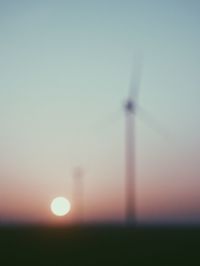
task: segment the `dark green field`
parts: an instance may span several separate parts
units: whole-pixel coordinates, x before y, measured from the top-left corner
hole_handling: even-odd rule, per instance
[[[200,265],[200,228],[184,227],[168,227],[143,227],[131,228],[116,226],[90,226],[86,227],[71,227],[59,228],[37,227],[0,227],[0,265],[67,265],[158,265],[162,266],[181,265]]]

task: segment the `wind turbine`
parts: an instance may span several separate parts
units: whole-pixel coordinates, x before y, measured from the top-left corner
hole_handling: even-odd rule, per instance
[[[139,105],[138,104],[138,99],[141,71],[141,60],[137,60],[139,59],[138,57],[135,61],[130,87],[130,91],[127,99],[124,105],[125,117],[125,142],[126,164],[126,221],[131,224],[136,224],[137,220],[136,213],[136,197],[135,193],[136,189],[136,177],[135,150],[136,146],[135,145],[135,116],[138,110],[139,111],[140,117],[144,119],[150,127],[160,135],[161,135],[169,140],[170,135],[154,117],[148,112]]]
[[[125,169],[125,209],[126,222],[132,224],[136,224],[136,218],[135,185],[136,176],[135,175],[135,118],[136,112],[138,108],[138,103],[139,83],[141,68],[141,61],[138,57],[134,61],[134,67],[132,71],[130,86],[128,97],[123,106],[124,111],[125,115]],[[118,116],[118,110],[114,114]],[[109,123],[112,121],[109,119]],[[145,111],[144,114],[145,116]]]
[[[84,212],[83,208],[84,204],[83,200],[84,202],[83,196],[84,198],[83,175],[83,171],[80,167],[76,167],[74,170],[74,200],[76,212],[76,222],[80,224],[83,223],[83,218]]]
[[[125,117],[125,142],[126,164],[126,185],[125,183],[126,189],[126,220],[128,223],[135,224],[136,222],[136,205],[135,198],[136,200],[135,193],[135,138],[135,118],[137,103],[139,88],[139,77],[141,65],[137,61],[137,66],[135,63],[134,74],[132,78],[130,86],[130,91],[127,99],[124,105]]]
[[[136,209],[136,193],[135,195],[136,187],[136,173],[135,152],[136,148],[135,141],[135,119],[137,112],[143,120],[145,120],[150,128],[157,131],[160,135],[164,136],[169,137],[167,132],[165,130],[153,116],[138,104],[138,98],[140,83],[141,69],[142,65],[140,56],[134,60],[134,67],[132,71],[129,93],[127,98],[123,106],[125,117],[125,178],[125,212],[126,222],[132,225],[136,224],[137,220]],[[109,124],[113,122],[113,118],[118,117],[118,110],[114,113],[115,117],[112,117],[112,122],[109,118]]]

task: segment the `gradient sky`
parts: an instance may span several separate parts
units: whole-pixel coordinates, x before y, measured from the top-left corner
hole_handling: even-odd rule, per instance
[[[100,0],[74,0],[34,0],[0,0],[0,132],[0,221],[35,221],[48,222],[54,219],[49,210],[49,204],[54,197],[60,195],[68,197],[73,202],[73,169],[79,164],[84,170],[85,200],[85,217],[86,221],[124,219],[124,187],[125,183],[124,134],[124,123],[123,104],[128,94],[134,55],[141,51],[143,57],[143,65],[140,89],[139,102],[163,127],[163,133],[154,130],[138,116],[136,122],[136,159],[137,213],[140,220],[200,221],[200,126],[199,121],[200,107],[199,103],[200,93],[200,35],[199,31],[200,21],[200,2],[196,0],[149,0]]]

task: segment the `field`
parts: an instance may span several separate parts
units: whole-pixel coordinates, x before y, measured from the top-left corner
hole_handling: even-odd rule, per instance
[[[4,266],[9,265],[48,265],[104,265],[158,265],[162,266],[181,265],[186,265],[190,266],[195,265],[200,265],[200,228],[196,227],[140,227],[134,228],[122,226],[96,226],[74,227],[71,226],[59,228],[41,227],[19,227],[0,227],[0,265]]]

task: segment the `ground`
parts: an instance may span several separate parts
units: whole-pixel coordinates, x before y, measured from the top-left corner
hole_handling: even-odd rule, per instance
[[[104,226],[93,226],[84,227],[72,226],[57,228],[29,226],[23,227],[0,227],[0,265],[4,266],[9,265],[48,265],[70,265],[74,266],[79,265],[91,265],[95,266],[102,265],[138,265],[150,265],[169,266],[173,265],[180,266],[186,265],[190,266],[195,265],[200,265],[200,228],[196,227],[146,227]]]

